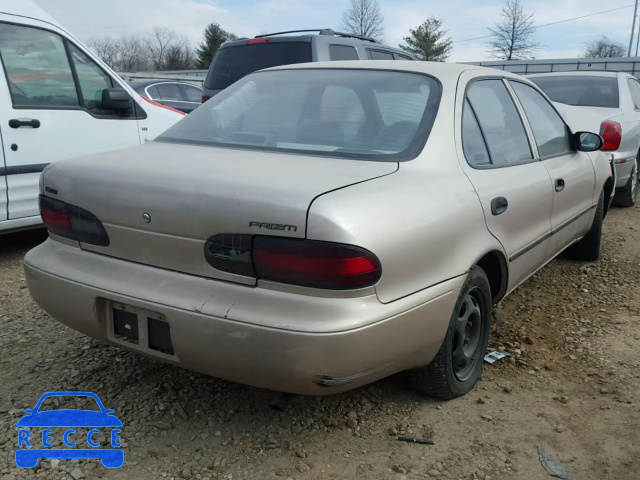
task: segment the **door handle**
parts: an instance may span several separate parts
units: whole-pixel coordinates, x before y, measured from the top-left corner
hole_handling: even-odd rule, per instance
[[[557,192],[561,192],[565,187],[565,181],[561,178],[560,178],[555,181],[555,191]]]
[[[496,197],[491,202],[491,211],[494,216],[500,215],[506,211],[508,207],[508,202],[506,198],[502,197]]]
[[[40,121],[36,119],[9,119],[9,126],[14,129],[23,127],[40,128]]]

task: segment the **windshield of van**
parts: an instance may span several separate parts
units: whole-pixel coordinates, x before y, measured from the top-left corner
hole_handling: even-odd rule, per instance
[[[308,62],[312,61],[311,45],[309,41],[296,42],[290,41],[266,41],[262,43],[248,44],[222,48],[217,52],[205,81],[205,88],[218,90],[224,89],[246,75],[262,69],[278,66]]]
[[[255,73],[238,82],[201,106],[161,135],[157,141],[175,142],[260,150],[277,151],[381,161],[398,161],[412,159],[422,150],[435,117],[440,96],[440,84],[432,78],[421,74],[373,70],[327,69],[291,69]]]
[[[617,77],[565,75],[560,76],[536,77],[529,78],[553,101],[575,106],[585,106],[615,108],[619,108],[619,101],[618,82]]]

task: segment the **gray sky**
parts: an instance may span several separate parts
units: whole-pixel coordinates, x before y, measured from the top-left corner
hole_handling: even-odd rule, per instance
[[[347,0],[76,0],[36,0],[36,2],[82,40],[95,36],[143,35],[156,25],[168,27],[185,36],[195,45],[201,40],[203,30],[209,22],[217,22],[225,29],[241,36],[253,36],[262,32],[311,28],[340,28],[341,14],[349,4]],[[557,58],[576,57],[584,51],[586,44],[604,34],[627,46],[633,13],[632,0],[612,0],[606,3],[599,0],[528,0],[527,9],[535,14],[535,24],[539,25],[620,7],[628,7],[608,13],[561,24],[540,28],[537,32],[537,40],[543,44],[536,58]],[[455,41],[488,35],[487,28],[495,23],[504,1],[489,0],[449,0],[445,1],[411,0],[379,0],[385,20],[385,43],[395,46],[415,27],[431,15],[441,19]],[[471,61],[488,59],[486,40],[454,43],[451,61]]]

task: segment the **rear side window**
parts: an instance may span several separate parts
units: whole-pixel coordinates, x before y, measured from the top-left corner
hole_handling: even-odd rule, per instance
[[[62,107],[79,106],[79,99],[63,40],[60,36],[54,33],[34,28],[5,24],[0,24],[0,52],[5,69],[14,106],[35,106],[48,107],[57,106]]]
[[[290,42],[270,41],[272,42],[240,45],[220,49],[214,58],[205,82],[205,88],[210,89],[224,89],[243,77],[258,70],[276,66],[312,62],[311,42],[307,41],[303,42]]]
[[[635,79],[628,78],[628,84],[634,105],[635,110],[640,110],[640,85]]]
[[[511,81],[510,83],[516,94],[523,108],[534,135],[540,158],[545,158],[567,154],[571,151],[570,139],[568,130],[563,120],[544,97],[537,91],[533,88],[520,82],[515,82]]]
[[[413,61],[414,60],[412,57],[405,55],[396,53],[395,56],[396,56],[396,60],[409,60]]]
[[[424,75],[402,72],[348,69],[317,69],[309,68],[258,72],[243,79],[214,97],[161,135],[157,141],[270,151],[377,161],[401,161],[413,159],[423,148],[436,115],[440,97],[440,84],[432,78]]]
[[[183,94],[184,98],[191,102],[196,102],[200,103],[202,96],[202,91],[198,88],[190,85],[180,84],[179,86]]]
[[[146,88],[146,92],[152,100],[153,99],[160,99],[160,95],[158,91],[156,86],[150,86]]]
[[[329,45],[330,61],[353,60],[357,60],[359,59],[357,51],[355,47],[343,45]]]
[[[367,54],[369,59],[374,60],[394,60],[394,58],[393,53],[384,51],[367,49]]]
[[[491,162],[487,148],[475,114],[472,109],[468,100],[465,100],[462,122],[462,139],[464,155],[470,165],[474,166],[489,165]]]
[[[178,85],[174,83],[163,83],[161,84],[157,84],[156,87],[160,99],[165,100],[183,101],[182,94]]]
[[[536,77],[530,78],[552,101],[575,106],[587,106],[611,108],[619,108],[619,96],[618,81],[617,77],[566,75],[560,76]]]
[[[469,103],[476,115],[490,154],[493,166],[509,166],[527,161],[533,158],[522,120],[508,91],[502,80],[478,80],[468,88],[467,97]]]

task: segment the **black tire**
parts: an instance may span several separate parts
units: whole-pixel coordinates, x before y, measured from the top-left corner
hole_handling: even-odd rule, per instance
[[[489,281],[483,269],[477,266],[472,268],[462,288],[454,309],[446,335],[442,345],[430,365],[410,372],[410,378],[414,387],[418,392],[437,399],[447,400],[464,395],[473,389],[482,376],[484,355],[487,349],[490,333],[492,310],[492,299]]]
[[[618,206],[625,207],[632,207],[636,202],[638,190],[638,160],[636,159],[631,173],[626,185],[623,188],[616,191],[613,203]]]
[[[595,261],[599,259],[602,233],[602,227],[604,215],[604,190],[600,196],[592,226],[588,233],[577,243],[571,247],[570,246],[569,252],[572,257],[578,260],[585,261]]]

